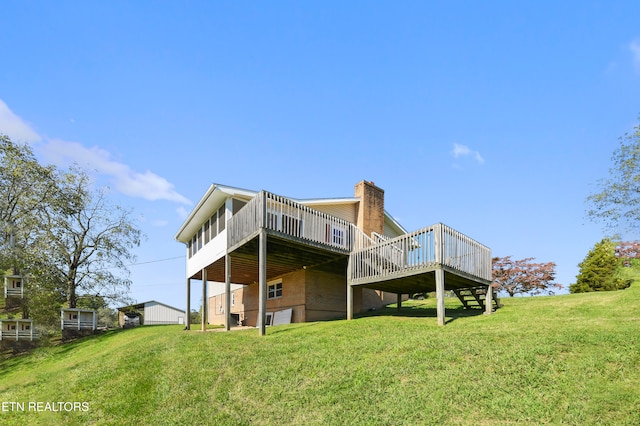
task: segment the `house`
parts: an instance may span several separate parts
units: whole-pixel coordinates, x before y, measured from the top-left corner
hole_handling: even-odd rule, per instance
[[[468,307],[476,305],[490,313],[494,307],[491,286],[491,253],[489,248],[442,224],[438,224],[409,233],[384,209],[384,191],[372,182],[362,181],[356,184],[353,197],[299,200],[276,195],[266,191],[259,192],[216,184],[212,184],[177,232],[175,239],[184,244],[187,256],[186,269],[187,312],[190,308],[191,280],[202,280],[202,298],[207,301],[202,323],[224,323],[227,330],[236,322],[258,327],[263,335],[269,317],[294,322],[314,321],[342,317],[352,318],[355,313],[402,301],[410,293],[436,291],[438,298],[438,324],[444,324],[444,290],[455,290]]]
[[[24,298],[24,278],[19,275],[8,275],[4,277],[4,298]]]
[[[95,310],[76,308],[65,308],[61,310],[61,330],[69,329],[70,330],[96,330],[97,326],[97,314]]]
[[[0,322],[0,340],[11,341],[32,341],[39,338],[38,333],[33,324],[32,320],[28,319],[2,319]]]
[[[157,325],[180,324],[185,324],[186,318],[185,311],[153,300],[150,301],[126,306],[118,308],[119,314],[119,325],[122,327],[127,327],[141,325]]]

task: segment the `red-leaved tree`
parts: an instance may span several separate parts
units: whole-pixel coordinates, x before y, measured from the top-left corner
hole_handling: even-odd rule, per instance
[[[627,261],[632,258],[640,258],[640,241],[632,241],[630,242],[618,242],[615,247],[615,255],[616,257]]]
[[[505,257],[496,257],[492,259],[492,285],[496,291],[506,291],[512,297],[516,294],[525,294],[523,293],[537,294],[546,293],[553,294],[554,289],[562,289],[562,284],[554,283],[555,277],[555,269],[556,265],[554,262],[540,263],[535,263],[533,258],[527,258],[519,260],[513,260],[510,255]]]

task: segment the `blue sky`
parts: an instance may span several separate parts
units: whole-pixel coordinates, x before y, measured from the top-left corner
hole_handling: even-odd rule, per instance
[[[185,250],[173,237],[188,212],[213,182],[300,198],[351,197],[355,182],[369,179],[385,190],[386,208],[409,232],[441,221],[489,246],[495,255],[557,262],[557,281],[567,286],[575,280],[579,263],[603,234],[600,227],[585,220],[585,198],[596,189],[595,181],[606,176],[618,138],[637,124],[640,111],[640,1],[331,2],[85,1],[3,1],[0,15],[2,66],[0,70],[0,131],[32,145],[40,160],[63,167],[75,161],[91,169],[98,184],[111,186],[114,202],[133,208],[147,239],[137,251],[139,265],[131,266],[132,297],[140,302],[152,299],[184,308]]]

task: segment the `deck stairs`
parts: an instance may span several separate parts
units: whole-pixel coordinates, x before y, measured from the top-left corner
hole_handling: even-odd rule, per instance
[[[465,309],[479,309],[484,310],[486,301],[487,287],[485,286],[478,286],[462,289],[457,289],[453,290],[456,295],[462,303]],[[496,292],[493,292],[492,304],[493,306],[493,311],[502,306],[502,305]]]

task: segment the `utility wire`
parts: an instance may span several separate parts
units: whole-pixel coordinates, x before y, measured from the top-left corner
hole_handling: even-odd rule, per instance
[[[163,262],[173,260],[184,258],[187,256],[183,255],[179,256],[168,258],[156,260],[142,262],[125,265],[124,264],[125,267],[142,265],[147,264]]]

